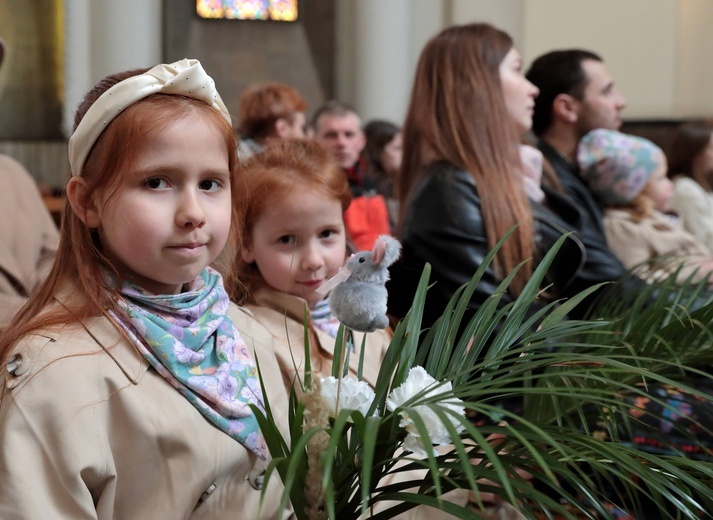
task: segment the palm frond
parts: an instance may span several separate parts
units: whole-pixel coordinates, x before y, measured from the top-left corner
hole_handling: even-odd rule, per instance
[[[321,432],[329,434],[329,443],[320,457],[326,516],[348,520],[372,513],[375,518],[388,518],[415,507],[434,507],[460,518],[473,518],[480,507],[480,492],[494,493],[532,517],[609,518],[608,503],[640,510],[654,503],[661,518],[697,518],[713,509],[713,455],[705,445],[696,459],[662,436],[663,452],[639,450],[631,440],[651,419],[668,420],[679,411],[669,400],[652,392],[655,388],[675,388],[708,410],[713,410],[713,381],[707,370],[713,358],[713,298],[703,285],[678,286],[668,279],[631,297],[600,301],[597,319],[568,320],[569,312],[598,286],[563,303],[542,301],[541,287],[564,236],[536,268],[518,299],[505,305],[502,298],[515,272],[509,274],[494,293],[474,314],[467,310],[472,294],[500,244],[494,249],[470,281],[455,294],[441,316],[427,332],[421,329],[430,273],[428,264],[423,271],[410,312],[396,327],[374,388],[375,399],[365,417],[355,410],[341,410],[324,427],[304,429],[305,407],[293,391],[289,404],[290,440],[281,437],[273,416],[285,413],[266,404],[266,415],[257,414],[274,460],[268,471],[279,475],[298,518],[307,518],[304,492],[308,443]],[[420,365],[439,382],[450,381],[453,389],[420,393],[391,412],[387,408],[387,397],[406,380],[413,366]],[[403,417],[411,419],[411,432],[431,446],[429,425],[436,417],[445,427],[452,443],[420,457],[404,450]],[[713,414],[709,423],[703,418],[689,420],[699,436],[712,435]],[[335,345],[335,361],[349,356],[344,347],[345,331],[341,329]],[[460,398],[468,412],[467,418],[446,404]],[[700,439],[674,426],[671,432],[694,443]],[[470,495],[472,504],[448,498],[458,492]],[[657,405],[654,412],[637,405],[638,399]],[[345,366],[335,362],[334,377],[343,376]],[[521,410],[507,408],[510,401],[521,402]],[[311,381],[306,373],[300,380]]]

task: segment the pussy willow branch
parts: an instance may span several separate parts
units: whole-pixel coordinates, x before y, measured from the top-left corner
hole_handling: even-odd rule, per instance
[[[322,520],[327,519],[327,513],[324,502],[324,490],[322,486],[323,473],[320,458],[321,454],[327,451],[330,438],[326,431],[321,431],[310,439],[307,445],[307,461],[308,465],[305,482],[305,494],[307,506],[305,512],[311,520]],[[312,381],[312,387],[311,391],[303,393],[302,400],[305,406],[304,414],[305,420],[304,428],[306,431],[312,428],[322,428],[329,424],[328,412],[321,394],[321,381],[319,377],[315,377]]]

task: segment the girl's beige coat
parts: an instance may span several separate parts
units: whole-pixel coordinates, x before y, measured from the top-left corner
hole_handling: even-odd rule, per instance
[[[250,451],[208,422],[176,389],[156,373],[123,337],[109,319],[101,317],[54,332],[44,332],[24,339],[16,348],[17,357],[12,358],[15,376],[2,367],[0,374],[0,519],[91,519],[114,520],[241,519],[276,518],[282,488],[276,474],[270,481],[267,497],[259,514],[260,493],[246,480],[251,472],[261,472],[262,466]],[[245,311],[234,306],[230,314],[248,347],[256,351],[273,408],[287,410],[286,395],[269,334]]]

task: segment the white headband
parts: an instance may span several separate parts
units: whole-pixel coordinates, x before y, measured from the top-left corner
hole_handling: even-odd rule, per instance
[[[128,106],[152,94],[158,93],[188,96],[204,102],[214,107],[231,123],[231,117],[215,87],[214,81],[204,70],[197,59],[184,59],[173,63],[157,65],[145,73],[131,77],[116,84],[101,95],[89,108],[69,140],[68,152],[72,176],[79,176],[89,153],[98,138],[110,122]]]

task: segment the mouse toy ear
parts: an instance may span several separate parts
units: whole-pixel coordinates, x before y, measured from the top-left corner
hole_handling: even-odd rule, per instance
[[[372,254],[372,259],[374,263],[378,265],[383,261],[386,251],[386,242],[383,240],[377,240],[373,247]]]
[[[392,265],[400,256],[401,248],[401,244],[397,239],[389,235],[380,235],[377,239],[373,248],[372,257],[375,265],[381,265],[388,267]]]

